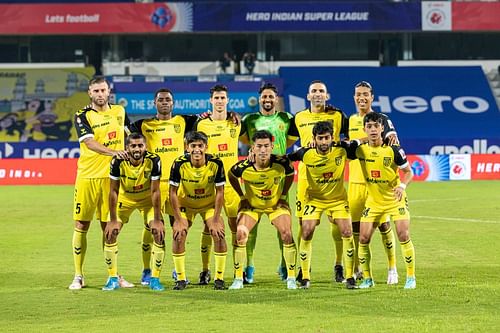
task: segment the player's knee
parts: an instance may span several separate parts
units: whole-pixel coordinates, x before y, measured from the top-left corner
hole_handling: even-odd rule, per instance
[[[312,228],[309,226],[303,225],[302,229],[301,238],[304,240],[311,240],[313,236],[314,228]]]
[[[352,236],[352,232],[351,228],[348,227],[348,226],[341,228],[341,235],[343,238],[347,238]]]
[[[401,242],[405,242],[409,240],[410,238],[409,230],[405,229],[407,230],[398,230],[397,235],[398,233],[398,240]]]
[[[88,231],[90,227],[90,222],[88,221],[75,221],[75,228],[79,230],[86,231]]]
[[[289,244],[293,243],[293,238],[292,233],[290,229],[286,229],[281,231],[281,238],[284,244]]]
[[[245,245],[247,243],[248,239],[249,230],[248,229],[245,225],[239,225],[237,228],[237,244],[241,246]]]
[[[370,236],[365,234],[360,234],[359,241],[362,244],[369,244],[370,240]]]
[[[380,223],[378,227],[379,231],[381,232],[385,232],[390,229],[390,223],[388,222],[383,222],[385,223]]]

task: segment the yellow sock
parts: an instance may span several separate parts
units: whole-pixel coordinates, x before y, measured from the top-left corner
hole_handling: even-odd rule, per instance
[[[335,261],[335,265],[342,265],[343,249],[343,243],[340,231],[337,225],[333,223],[330,223],[330,227],[331,235],[335,245],[335,254],[336,252]]]
[[[393,231],[391,227],[389,227],[389,228],[386,232],[381,232],[382,240],[387,257],[388,263],[388,267],[389,269],[396,268],[396,259],[395,240],[395,236]]]
[[[220,253],[216,252],[214,252],[215,262],[215,271],[216,271],[214,279],[224,280],[224,275],[226,263],[227,252]]]
[[[355,272],[359,271],[359,261],[358,257],[359,245],[359,232],[353,232],[353,236],[355,249],[353,259],[354,266],[354,270]]]
[[[410,238],[409,240],[403,243],[401,243],[401,247],[404,261],[406,266],[407,273],[407,277],[414,277],[415,275],[415,253],[414,246]]]
[[[345,268],[345,274],[346,279],[349,278],[353,277],[354,269],[354,264],[353,260],[355,251],[354,244],[354,240],[353,236],[351,236],[346,238],[342,237],[343,245],[343,251],[344,249],[343,257]]]
[[[209,270],[212,242],[212,238],[210,233],[208,233],[202,232],[201,237],[200,244],[200,248],[202,264],[202,269],[203,271],[207,271]]]
[[[182,281],[182,280],[186,281],[185,268],[185,252],[178,254],[172,253],[173,257],[174,265],[177,275],[177,280]]]
[[[297,252],[296,248],[295,243],[290,243],[292,244],[284,244],[283,247],[283,252],[287,269],[288,274],[288,278],[294,278],[296,275],[295,268],[296,270],[296,258]],[[303,274],[305,273],[304,271]]]
[[[300,263],[302,271],[302,275],[303,279],[311,280],[310,279],[310,270],[312,251],[312,240],[302,240],[300,243],[300,249],[299,253],[300,257]]]
[[[151,256],[151,247],[153,242],[153,238],[149,226],[145,225],[142,231],[142,253],[143,269],[148,269],[152,266],[150,266]]]
[[[256,248],[256,242],[258,227],[259,225],[258,222],[250,232],[248,236],[247,245],[247,261],[246,266],[254,266],[254,259],[253,261],[255,246]]]
[[[244,278],[243,277],[243,269],[246,265],[245,261],[246,259],[246,245],[240,246],[241,245],[236,245],[234,253],[234,264],[235,278],[240,279]]]
[[[165,245],[164,243],[160,245],[155,242],[153,242],[153,246],[151,254],[152,262],[153,263],[152,268],[152,277],[159,278],[163,263],[165,252]]]
[[[81,230],[75,227],[73,234],[72,242],[73,252],[74,265],[75,269],[75,276],[83,276],[83,265],[87,247],[87,231]]]
[[[104,246],[104,254],[105,262],[108,268],[108,275],[111,277],[116,277],[118,276],[117,271],[117,263],[118,247],[116,242],[112,244],[109,244],[105,243]]]
[[[372,276],[371,261],[371,251],[370,246],[369,244],[365,244],[359,243],[358,252],[359,259],[360,265],[363,271],[363,276],[366,280],[366,278],[371,278]]]

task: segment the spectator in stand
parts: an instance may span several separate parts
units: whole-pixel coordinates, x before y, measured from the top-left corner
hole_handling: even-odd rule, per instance
[[[223,56],[220,58],[219,62],[219,66],[221,69],[222,73],[226,73],[227,71],[227,69],[231,64],[232,59],[231,58],[228,52],[224,52]]]
[[[255,55],[250,51],[249,51],[244,54],[243,59],[244,65],[249,75],[252,75],[255,67]]]

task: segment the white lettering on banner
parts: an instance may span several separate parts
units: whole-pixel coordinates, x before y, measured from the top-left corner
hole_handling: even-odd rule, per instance
[[[96,14],[88,15],[87,14],[73,15],[67,14],[66,16],[60,15],[45,15],[45,23],[99,23],[100,19],[100,14]]]
[[[15,169],[0,169],[0,179],[11,178],[39,178],[44,177],[42,173],[38,171],[29,170]]]
[[[246,21],[260,22],[275,21],[280,21],[284,22],[291,21],[326,22],[335,21],[369,21],[369,12],[271,12],[247,12],[245,16]]]
[[[472,145],[465,145],[460,147],[453,145],[440,145],[432,146],[429,151],[429,155],[454,154],[500,154],[500,148],[498,145],[494,145],[488,146],[488,141],[485,139],[474,139]]]
[[[430,104],[425,98],[418,96],[401,96],[394,98],[391,108],[391,102],[390,97],[381,95],[375,98],[372,104],[373,108],[379,108],[382,113],[390,113],[394,110],[404,113],[414,114],[428,111],[430,105],[430,112],[444,112],[444,103],[451,103],[452,107],[457,111],[470,114],[476,114],[488,111],[490,105],[485,99],[475,96],[461,96],[454,99],[450,96],[443,95],[433,96],[430,100]]]
[[[246,21],[269,21],[271,17],[271,13],[267,12],[248,12],[246,15]]]
[[[490,163],[478,163],[477,166],[476,171],[480,173],[500,173],[500,163],[494,163],[488,162]]]
[[[73,148],[71,149],[67,148],[63,148],[59,150],[52,148],[45,148],[43,149],[35,148],[32,153],[27,147],[23,151],[23,158],[30,159],[35,159],[42,158],[49,159],[54,158],[52,159],[63,158],[75,158],[79,157],[80,152],[79,148]]]

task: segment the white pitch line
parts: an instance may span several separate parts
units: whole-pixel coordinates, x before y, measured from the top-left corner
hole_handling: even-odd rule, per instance
[[[453,221],[466,222],[487,223],[492,224],[496,224],[500,223],[500,221],[496,220],[492,220],[474,219],[459,218],[449,217],[429,216],[413,215],[412,215],[412,217],[417,218],[432,219],[436,220]]]
[[[409,199],[410,204],[411,203],[418,202],[431,202],[448,201],[452,201],[467,200],[467,198],[450,198],[446,199]]]

